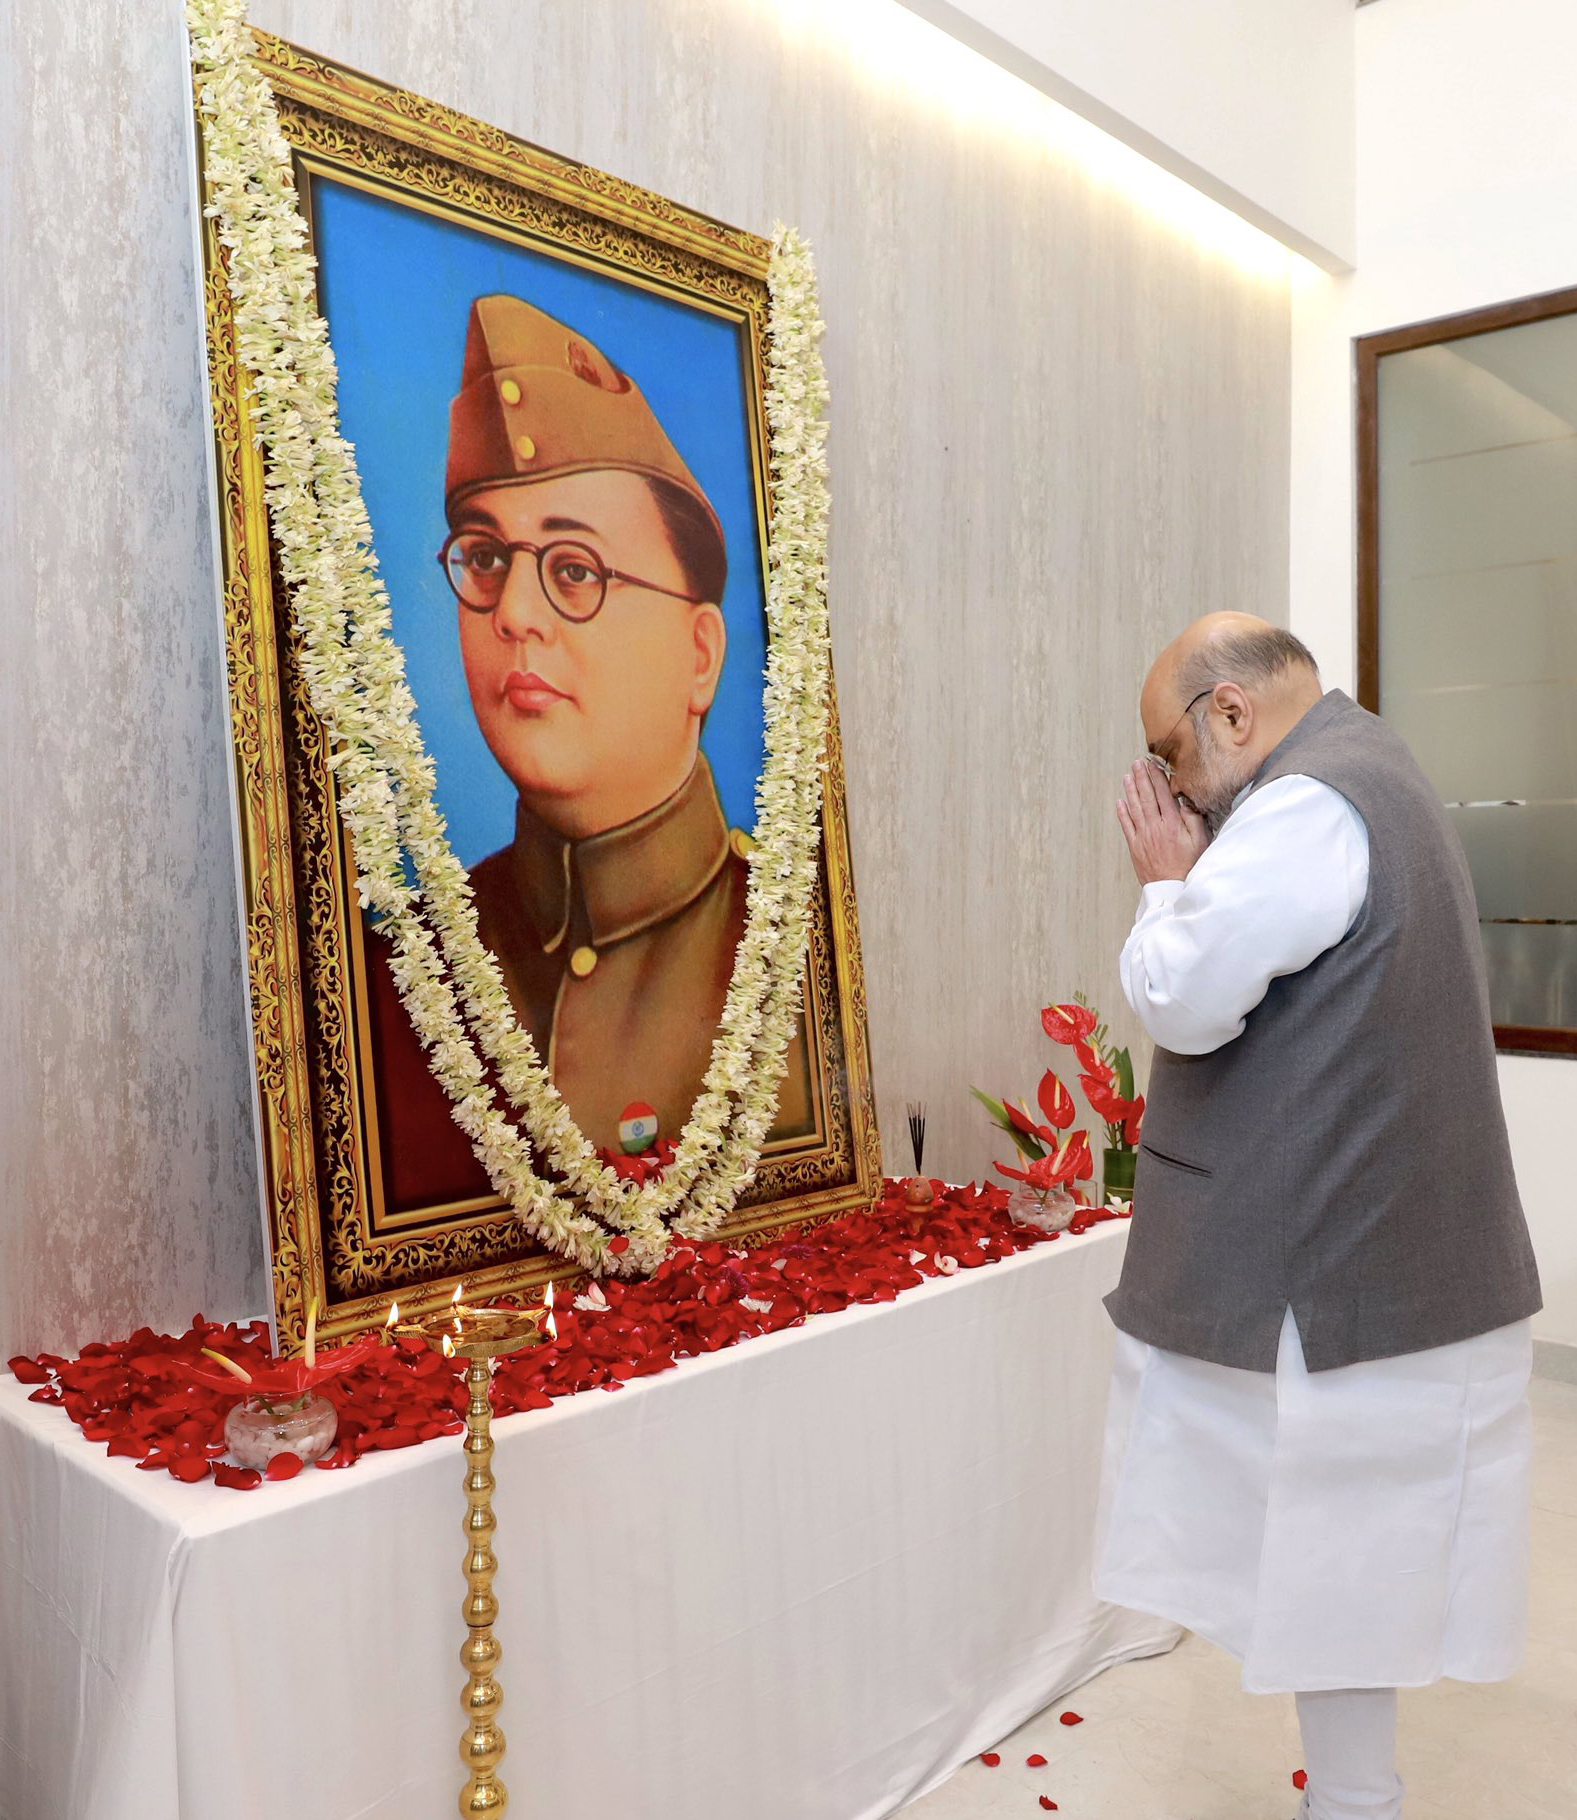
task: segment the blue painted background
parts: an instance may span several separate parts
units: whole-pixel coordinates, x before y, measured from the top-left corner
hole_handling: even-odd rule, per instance
[[[354,444],[378,556],[426,743],[436,765],[439,799],[458,857],[469,867],[513,838],[515,793],[476,727],[458,648],[456,603],[434,557],[447,531],[443,505],[449,407],[459,383],[471,302],[478,296],[507,292],[540,307],[588,339],[637,383],[722,521],[730,564],[723,610],[730,636],[724,674],[702,737],[731,826],[755,827],[754,789],[764,755],[762,684],[765,656],[765,616],[746,403],[743,328],[697,309],[335,182],[315,178],[311,198],[321,297],[340,374],[339,405],[342,430]]]

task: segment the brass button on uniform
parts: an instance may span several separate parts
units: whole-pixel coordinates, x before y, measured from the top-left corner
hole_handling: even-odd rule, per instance
[[[583,946],[578,948],[572,953],[569,963],[570,969],[574,976],[581,979],[588,977],[596,968],[599,957],[596,951],[590,947]]]
[[[741,860],[747,860],[755,848],[756,842],[749,834],[740,829],[733,829],[730,834],[730,848],[735,857]]]
[[[516,438],[515,444],[516,452],[521,460],[530,461],[536,453],[536,446],[533,439],[528,435],[522,434]]]
[[[517,382],[511,378],[506,378],[500,384],[500,394],[505,404],[516,405],[520,403],[522,396],[521,388]]]

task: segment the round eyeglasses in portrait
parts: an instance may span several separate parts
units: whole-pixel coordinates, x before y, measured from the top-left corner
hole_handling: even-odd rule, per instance
[[[487,530],[461,528],[447,536],[437,559],[460,605],[477,614],[492,613],[502,601],[516,555],[533,556],[542,593],[557,614],[572,623],[588,623],[602,610],[611,583],[643,589],[694,605],[704,604],[697,598],[610,567],[591,546],[575,540],[554,540],[542,545],[506,540]]]

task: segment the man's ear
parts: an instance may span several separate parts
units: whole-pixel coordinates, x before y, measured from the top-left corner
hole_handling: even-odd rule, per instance
[[[1251,736],[1255,717],[1252,701],[1241,687],[1233,682],[1224,682],[1217,685],[1214,692],[1213,707],[1227,724],[1229,742],[1238,747],[1246,746]]]
[[[704,603],[693,610],[692,633],[695,662],[689,706],[692,716],[704,716],[713,705],[726,653],[727,635],[725,622],[719,607],[710,603]]]

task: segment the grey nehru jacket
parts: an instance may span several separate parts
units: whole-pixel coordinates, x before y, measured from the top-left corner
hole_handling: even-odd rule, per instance
[[[1499,1089],[1474,893],[1467,862],[1438,798],[1400,738],[1381,720],[1332,690],[1296,726],[1255,776],[1253,790],[1283,776],[1308,775],[1339,791],[1361,814],[1370,839],[1368,895],[1346,937],[1300,972],[1275,979],[1238,1038],[1203,1056],[1155,1052],[1138,1161],[1132,1226],[1120,1284],[1105,1302],[1118,1328],[1155,1346],[1228,1366],[1273,1372],[1286,1307],[1293,1307],[1308,1369],[1315,1372],[1453,1343],[1529,1316],[1541,1307],[1539,1279],[1514,1179]]]

